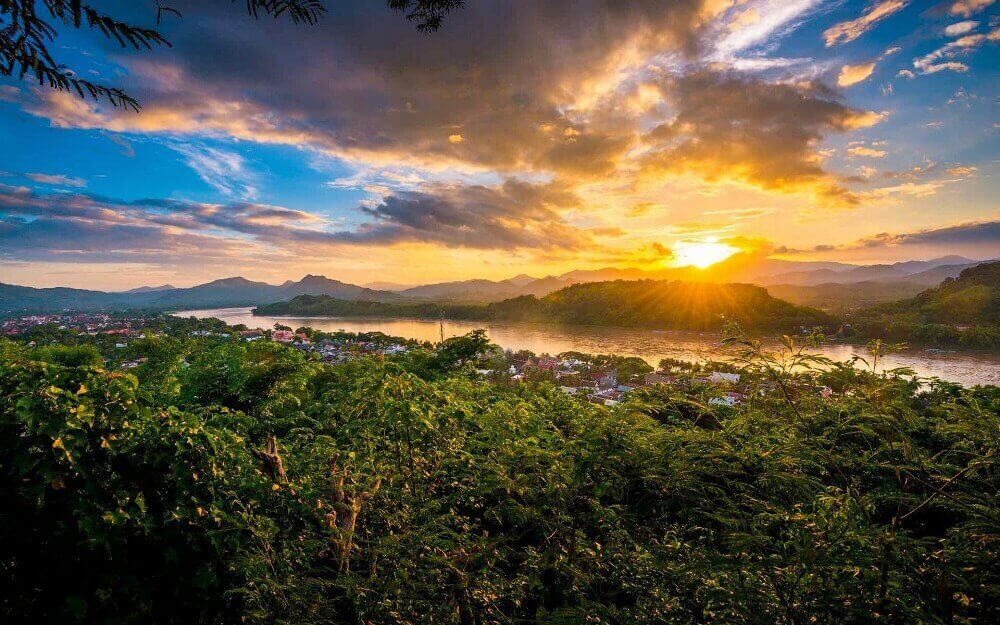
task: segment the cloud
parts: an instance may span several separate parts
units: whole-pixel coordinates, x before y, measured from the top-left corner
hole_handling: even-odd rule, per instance
[[[855,65],[844,65],[841,69],[837,81],[838,86],[843,87],[848,87],[866,80],[873,72],[876,64],[872,62]]]
[[[949,8],[949,14],[965,17],[969,17],[985,9],[993,4],[996,0],[955,0]]]
[[[847,148],[847,152],[848,156],[853,157],[882,158],[888,155],[886,151],[863,145],[853,145]]]
[[[739,55],[766,42],[774,42],[791,31],[822,6],[821,0],[758,0],[718,1],[708,0],[704,5],[716,7],[719,16],[703,35],[711,49],[706,55],[712,62],[722,62],[738,68],[753,70],[765,69],[768,64],[796,64],[809,59],[785,59],[743,58]]]
[[[245,159],[237,153],[192,142],[183,142],[173,141],[168,144],[174,150],[185,157],[185,161],[203,181],[226,197],[252,201],[259,195],[254,175],[248,170]]]
[[[524,4],[511,12],[491,3],[471,3],[461,15],[461,28],[447,29],[428,38],[400,20],[371,20],[367,0],[358,0],[342,3],[333,35],[329,28],[293,29],[282,23],[268,24],[268,37],[251,36],[246,24],[234,25],[230,7],[199,7],[199,20],[176,34],[176,55],[165,61],[127,59],[133,90],[145,106],[139,115],[106,109],[67,95],[42,92],[25,106],[30,112],[48,118],[56,127],[108,129],[116,132],[188,134],[311,147],[362,166],[412,165],[429,169],[458,168],[516,173],[539,171],[576,176],[601,176],[609,173],[628,146],[630,129],[604,127],[595,119],[578,128],[578,114],[610,97],[657,53],[695,54],[705,15],[702,0],[661,0],[639,3],[621,3],[608,0],[557,0]],[[282,38],[294,39],[295,46],[274,46]],[[593,28],[592,15],[601,15],[601,28]],[[338,60],[302,64],[302,58]],[[505,22],[504,34],[495,29],[498,18]],[[575,128],[577,136],[563,135],[566,128]]]
[[[879,122],[885,115],[846,107],[834,94],[807,79],[765,79],[719,69],[719,63],[755,63],[772,71],[787,65],[758,51],[748,60],[737,54],[784,35],[822,6],[818,0],[750,0],[744,1],[662,0],[634,3],[605,0],[553,0],[522,4],[503,15],[504,33],[498,32],[496,3],[470,3],[459,27],[424,37],[402,22],[364,19],[365,12],[345,10],[335,29],[291,29],[271,23],[264,39],[233,23],[229,7],[206,6],[198,21],[177,34],[176,53],[167,60],[126,60],[144,110],[138,115],[98,106],[65,93],[42,91],[18,95],[23,108],[61,128],[90,128],[125,134],[156,134],[194,147],[179,150],[202,178],[226,198],[250,200],[257,196],[254,177],[240,175],[239,164],[202,148],[221,138],[295,146],[338,158],[361,179],[404,173],[429,181],[461,182],[476,176],[554,180],[580,187],[612,179],[644,179],[666,171],[707,181],[736,180],[770,191],[816,194],[842,201],[850,197],[816,158],[814,145],[831,133],[846,132]],[[649,134],[649,127],[668,125],[677,110],[682,117],[699,117],[692,107],[707,103],[697,92],[746,88],[754,94],[722,94],[737,123],[704,119],[689,127],[674,126],[674,139],[665,142]],[[774,115],[750,101],[757,95],[778,106]],[[737,154],[727,152],[728,139],[738,139]],[[273,46],[284,37],[294,38],[295,46]],[[302,58],[337,60],[302,64]],[[677,166],[667,163],[669,155],[681,158]],[[601,15],[600,28],[594,28],[593,14]],[[393,40],[400,55],[383,45]],[[389,183],[384,190],[408,190]]]
[[[0,185],[0,260],[60,262],[162,262],[168,260],[176,264],[193,264],[246,254],[248,245],[183,226],[184,219],[173,219],[130,204],[118,203],[94,196],[77,194],[57,194],[39,195],[28,189]]]
[[[865,9],[861,16],[853,20],[838,23],[823,32],[824,41],[827,47],[852,42],[883,20],[904,8],[909,4],[909,0],[880,0]]]
[[[970,69],[965,63],[957,62],[943,62],[941,63],[929,64],[921,68],[921,73],[926,74],[933,74],[942,71],[951,71],[959,73],[965,73]]]
[[[954,37],[968,33],[975,29],[979,24],[980,22],[969,20],[955,23],[948,26],[944,29],[944,34],[949,37]]]
[[[806,249],[780,245],[774,252],[781,255],[816,253],[842,258],[861,258],[870,262],[872,254],[893,257],[890,251],[904,249],[912,257],[948,254],[964,254],[973,258],[995,259],[1000,248],[1000,221],[985,220],[967,222],[906,232],[883,232],[867,236],[842,244],[818,244]]]
[[[579,198],[557,185],[540,186],[509,180],[500,187],[435,185],[419,192],[406,192],[390,195],[371,207],[362,207],[362,211],[373,219],[355,230],[334,233],[333,239],[343,242],[372,244],[431,243],[452,247],[499,250],[504,249],[576,250],[591,246],[593,242],[586,233],[570,226],[560,217],[557,210],[579,206]]]
[[[746,220],[753,219],[769,215],[777,212],[772,208],[742,208],[735,209],[707,211],[703,214],[708,215],[722,215],[727,216],[731,219],[740,220]]]
[[[969,177],[973,176],[978,172],[978,168],[974,166],[962,165],[952,167],[945,170],[948,175],[960,177]]]
[[[418,243],[442,247],[488,250],[520,250],[549,253],[596,249],[592,235],[611,236],[612,231],[592,232],[569,225],[559,213],[579,206],[580,198],[557,183],[538,185],[510,179],[498,187],[429,185],[418,192],[399,192],[358,208],[363,219],[353,228],[313,213],[277,206],[244,202],[217,204],[151,198],[128,203],[88,194],[38,194],[30,189],[0,184],[0,259],[96,262],[155,262],[185,264],[220,261],[229,258],[324,259],[358,246],[378,247]]]
[[[29,173],[24,176],[37,183],[54,186],[81,188],[87,186],[87,181],[82,178],[69,176],[58,174]]]
[[[884,119],[885,114],[851,108],[838,101],[835,93],[817,83],[775,84],[731,74],[700,72],[678,78],[669,84],[677,113],[671,121],[656,127],[643,138],[649,150],[642,160],[646,175],[661,176],[665,173],[693,173],[706,180],[743,182],[769,191],[809,193],[828,203],[854,205],[857,199],[841,187],[836,178],[823,170],[815,145],[825,134],[850,131],[871,126]]]
[[[968,67],[965,63],[949,60],[961,55],[968,54],[988,42],[995,42],[1000,40],[1000,28],[995,28],[987,34],[966,35],[948,43],[928,54],[913,60],[913,68],[922,74],[931,74],[946,70],[960,72],[968,72]]]
[[[978,222],[969,222],[933,229],[927,229],[906,233],[889,233],[885,232],[861,239],[849,246],[869,248],[874,247],[927,245],[940,246],[950,249],[968,246],[974,246],[995,251],[1000,249],[1000,221],[980,221]]]

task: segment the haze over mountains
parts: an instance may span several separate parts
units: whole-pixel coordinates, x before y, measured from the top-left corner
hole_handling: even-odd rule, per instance
[[[859,266],[832,262],[798,262],[767,258],[749,253],[740,253],[705,270],[692,267],[668,268],[652,271],[633,268],[614,268],[572,271],[558,276],[535,277],[523,275],[500,281],[480,279],[407,287],[389,282],[375,283],[384,289],[367,288],[320,276],[308,275],[298,281],[289,281],[276,285],[235,277],[218,280],[188,288],[176,288],[169,285],[139,288],[118,292],[103,292],[66,287],[38,288],[0,284],[0,312],[26,312],[71,309],[88,310],[114,308],[151,309],[186,309],[261,305],[289,299],[299,295],[324,295],[348,301],[398,302],[402,301],[468,303],[489,303],[526,295],[541,297],[573,284],[618,280],[681,280],[694,282],[751,283],[766,286],[776,295],[793,303],[832,308],[842,305],[867,305],[911,296],[980,262],[957,256],[949,256],[926,261],[909,261],[886,265]]]
[[[487,303],[524,295],[541,297],[570,285],[589,282],[649,279],[728,283],[751,283],[766,286],[781,286],[781,297],[795,303],[814,305],[820,301],[833,302],[840,301],[853,290],[842,285],[861,284],[865,304],[911,296],[950,277],[955,277],[964,269],[982,262],[958,256],[948,256],[926,261],[909,261],[886,265],[861,266],[834,262],[800,262],[763,258],[758,255],[744,253],[735,255],[707,269],[684,267],[650,271],[634,268],[611,268],[596,270],[576,270],[557,276],[538,278],[522,275],[507,280],[495,281],[483,279],[440,283],[402,289],[390,289],[408,299],[422,299],[474,303]]]

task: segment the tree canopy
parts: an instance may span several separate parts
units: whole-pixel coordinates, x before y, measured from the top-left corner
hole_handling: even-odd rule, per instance
[[[740,351],[744,403],[730,407],[710,401],[719,392],[701,383],[658,384],[634,391],[612,410],[565,394],[548,382],[503,384],[480,379],[472,370],[490,346],[480,333],[395,356],[373,356],[329,366],[296,349],[268,342],[242,342],[235,336],[191,338],[186,330],[173,336],[149,336],[134,345],[149,358],[143,366],[121,371],[122,351],[91,336],[66,337],[63,345],[36,347],[0,339],[0,568],[0,618],[8,622],[223,623],[515,623],[962,624],[996,622],[1000,615],[1000,477],[998,461],[1000,396],[996,387],[963,388],[933,380],[918,385],[905,371],[882,376],[854,364],[819,363],[789,339],[784,353],[770,353],[737,332],[731,338]]]

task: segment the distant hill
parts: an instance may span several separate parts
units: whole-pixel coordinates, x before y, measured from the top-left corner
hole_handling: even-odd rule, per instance
[[[1000,262],[995,261],[962,270],[957,278],[947,278],[939,286],[925,290],[913,297],[890,303],[877,305],[857,312],[849,318],[856,334],[868,338],[882,338],[924,344],[957,345],[1000,349]]]
[[[142,293],[157,292],[171,290],[178,288],[169,284],[159,286],[144,286],[131,289],[121,292],[126,293]]]
[[[794,303],[841,311],[915,295],[921,287],[933,286],[975,264],[962,257],[951,256],[927,261],[910,261],[886,265],[859,266],[833,262],[795,261],[769,258],[761,253],[746,252],[737,254],[706,269],[691,267],[669,267],[653,270],[633,268],[611,268],[572,271],[556,276],[535,277],[522,274],[506,280],[480,279],[411,286],[385,281],[375,282],[363,287],[320,276],[308,275],[298,281],[289,281],[276,285],[236,277],[223,279],[188,288],[175,288],[170,285],[141,287],[123,292],[107,292],[59,287],[46,289],[0,284],[0,314],[67,310],[109,310],[132,309],[166,310],[250,306],[289,299],[302,294],[325,295],[348,301],[399,302],[454,304],[489,304],[528,295],[541,298],[572,285],[600,282],[650,280],[700,283],[773,285],[775,294]],[[832,285],[858,285],[846,289]]]
[[[963,270],[956,279],[948,278],[937,287],[926,290],[912,298],[876,308],[875,310],[883,313],[907,316],[924,323],[1000,325],[1000,262],[990,262]]]
[[[379,291],[385,291],[396,292],[412,288],[417,285],[411,284],[405,284],[388,281],[375,281],[360,285],[366,288]]]
[[[76,310],[91,310],[126,306],[129,300],[140,299],[144,296],[122,293],[111,293],[63,287],[45,288],[34,288],[0,283],[0,313],[56,311],[69,308]]]
[[[592,270],[575,270],[556,276],[537,278],[525,275],[499,281],[480,279],[429,284],[403,289],[392,289],[410,300],[461,303],[488,303],[525,295],[540,297],[574,284],[620,280],[677,280],[689,282],[748,283],[770,286],[793,287],[825,287],[814,290],[816,301],[845,302],[842,306],[830,307],[841,310],[914,295],[922,288],[935,285],[945,278],[957,276],[961,270],[978,263],[959,256],[948,256],[925,261],[908,261],[887,265],[862,266],[826,261],[792,261],[770,258],[760,253],[746,252],[737,254],[709,268],[673,267],[651,270],[635,268],[608,268]],[[838,290],[826,285],[874,283],[886,284],[884,291],[893,297],[879,296],[877,286],[860,287],[868,292],[864,298],[850,297],[856,292],[849,289],[839,289],[850,298],[846,301],[835,297],[825,298],[823,292],[832,293]],[[789,301],[811,305],[813,294],[806,289]],[[900,282],[907,282],[909,286],[896,288]]]
[[[41,312],[69,309],[78,310],[104,310],[127,309],[167,310],[245,306],[251,306],[307,294],[327,295],[346,300],[395,301],[401,299],[398,295],[357,286],[320,276],[308,275],[296,282],[291,281],[278,285],[252,281],[239,277],[223,279],[188,288],[157,289],[127,292],[107,292],[65,288],[37,288],[0,284],[0,313]]]
[[[742,284],[710,284],[645,280],[637,281],[618,280],[569,286],[541,298],[528,295],[484,305],[471,305],[345,301],[331,297],[300,296],[288,301],[257,307],[255,314],[299,316],[357,316],[434,317],[441,315],[451,318],[483,320],[546,322],[610,326],[636,326],[669,329],[719,329],[725,316],[736,320],[751,328],[790,328],[805,325],[835,325],[834,318],[820,311],[791,304],[773,297],[764,288]]]
[[[854,284],[862,282],[903,280],[928,286],[935,285],[945,278],[957,276],[962,270],[979,264],[978,262],[958,256],[947,256],[927,261],[908,261],[884,265],[850,266],[835,268],[804,269],[771,275],[758,280],[764,284],[817,285],[827,283]]]
[[[840,313],[898,300],[915,296],[926,288],[925,284],[908,280],[898,281],[869,281],[854,283],[826,283],[815,285],[778,284],[765,286],[768,292],[774,296],[798,305],[814,307],[833,313]]]

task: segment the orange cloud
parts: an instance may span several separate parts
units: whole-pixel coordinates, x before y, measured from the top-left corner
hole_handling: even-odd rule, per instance
[[[823,37],[827,47],[850,42],[856,39],[872,28],[879,22],[908,6],[909,0],[881,0],[868,7],[861,16],[853,20],[839,23],[824,31]]]
[[[847,152],[849,156],[854,157],[883,158],[887,156],[887,152],[883,150],[880,150],[860,145],[848,147]]]
[[[837,81],[838,86],[843,87],[848,87],[866,80],[873,72],[876,64],[872,62],[855,65],[844,65],[841,69]]]
[[[985,9],[993,4],[996,0],[955,0],[949,8],[949,13],[953,15],[958,15],[964,17],[968,17]]]

